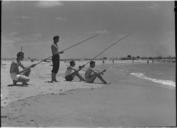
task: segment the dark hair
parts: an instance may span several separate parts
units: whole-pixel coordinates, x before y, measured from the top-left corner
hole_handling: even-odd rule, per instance
[[[71,60],[70,63],[70,65],[75,65],[75,61],[73,60]]]
[[[57,35],[53,37],[53,40],[59,39],[61,37]]]
[[[20,51],[20,52],[17,53],[17,57],[25,56],[24,55],[24,53]]]
[[[90,65],[95,64],[95,61],[90,61]]]

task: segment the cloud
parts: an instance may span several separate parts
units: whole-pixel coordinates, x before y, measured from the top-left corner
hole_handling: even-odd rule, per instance
[[[24,43],[25,41],[27,45],[29,42],[33,43],[31,42],[35,43],[41,40],[43,36],[41,33],[35,33],[33,34],[29,34],[22,39],[24,39]]]
[[[37,6],[43,8],[48,8],[58,6],[63,6],[63,3],[57,0],[50,1],[46,1],[38,0]]]
[[[11,3],[9,2],[11,1],[3,0],[2,1],[2,5],[7,4]]]
[[[12,32],[6,35],[2,34],[2,44],[11,44],[18,43],[23,41],[22,38],[21,38],[17,36],[19,34],[16,32]]]
[[[4,36],[0,37],[2,38],[2,45],[5,44],[11,44],[15,43],[15,40],[9,39],[8,37]]]
[[[104,29],[102,30],[98,30],[89,32],[89,34],[108,34],[110,32],[108,30]]]
[[[95,32],[98,34],[105,34],[110,33],[106,30],[99,30]]]
[[[31,17],[27,16],[22,16],[18,18],[21,18],[19,19],[26,20],[31,19]]]
[[[56,20],[59,21],[66,21],[66,18],[62,17],[56,17]]]
[[[32,19],[32,17],[26,16],[17,16],[13,22],[12,23],[16,25],[21,25],[22,23],[26,23],[28,21]]]
[[[35,33],[33,36],[33,38],[42,38],[42,34],[40,33]]]
[[[151,5],[147,6],[147,8],[152,9],[159,9],[160,7],[161,6],[157,3],[151,3]]]
[[[20,33],[16,32],[12,32],[7,35],[13,37],[18,35]]]

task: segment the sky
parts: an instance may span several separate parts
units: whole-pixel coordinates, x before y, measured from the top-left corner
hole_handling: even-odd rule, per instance
[[[95,38],[87,41],[64,52],[61,56],[61,58],[92,58],[98,54],[104,49],[125,35],[130,34],[129,36],[115,45],[105,52],[99,57],[124,57],[128,55],[137,56],[175,56],[175,35],[174,12],[174,5],[173,1],[165,1],[161,2],[149,1],[79,1],[43,1],[40,0],[36,1],[2,1],[1,26],[1,53],[2,57],[16,57],[16,54],[22,47],[26,57],[45,58],[51,55],[51,51],[50,46],[53,42],[53,36],[60,35],[60,41],[58,44],[60,50],[64,49],[97,33],[100,34]]]

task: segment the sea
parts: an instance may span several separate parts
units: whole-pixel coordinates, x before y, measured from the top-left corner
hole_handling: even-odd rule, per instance
[[[126,64],[117,66],[117,68],[121,69],[127,72],[131,75],[140,79],[142,79],[147,80],[152,82],[157,83],[162,86],[165,87],[173,89],[176,87],[176,64],[174,63],[149,63],[151,64],[143,63],[138,63],[136,64]]]

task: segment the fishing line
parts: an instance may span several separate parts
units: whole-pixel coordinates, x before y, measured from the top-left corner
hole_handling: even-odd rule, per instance
[[[110,48],[117,44],[118,43],[122,40],[128,37],[130,34],[127,34],[127,35],[121,38],[117,41],[113,43],[107,47],[99,53],[89,61],[84,65],[86,65],[91,61],[95,59],[106,51]]]
[[[64,49],[61,51],[65,51],[74,47],[85,42],[86,41],[96,37],[97,36],[99,35],[97,34],[95,34],[95,35],[88,38],[79,42],[75,44],[70,46],[70,47]]]
[[[97,34],[95,34],[95,35],[85,39],[73,45],[72,45],[69,47],[62,50],[55,54],[57,54],[61,52],[61,51],[65,51],[70,49],[85,42],[88,40],[89,40],[96,37],[97,36],[99,35]],[[46,58],[37,63],[37,64],[41,63],[41,62],[46,60],[50,58],[51,57],[53,56],[50,56]]]
[[[89,62],[95,59],[106,51],[110,48],[117,44],[118,43],[122,40],[128,37],[130,34],[127,34],[127,35],[121,38],[107,47],[95,56],[89,61],[85,64],[79,67],[80,68],[76,71],[80,72],[78,71],[82,70],[82,68],[86,66]]]
[[[83,43],[98,36],[99,35],[97,32],[96,34],[85,39],[80,41],[81,42],[79,42],[68,47],[56,53],[57,54],[58,54],[62,51],[63,51],[63,52],[68,50]],[[30,68],[31,68],[39,64],[48,59],[52,57],[53,56],[49,56],[49,57],[43,59],[37,63],[35,64],[32,65],[34,66],[29,66],[29,67],[18,73],[20,74],[24,72]]]

